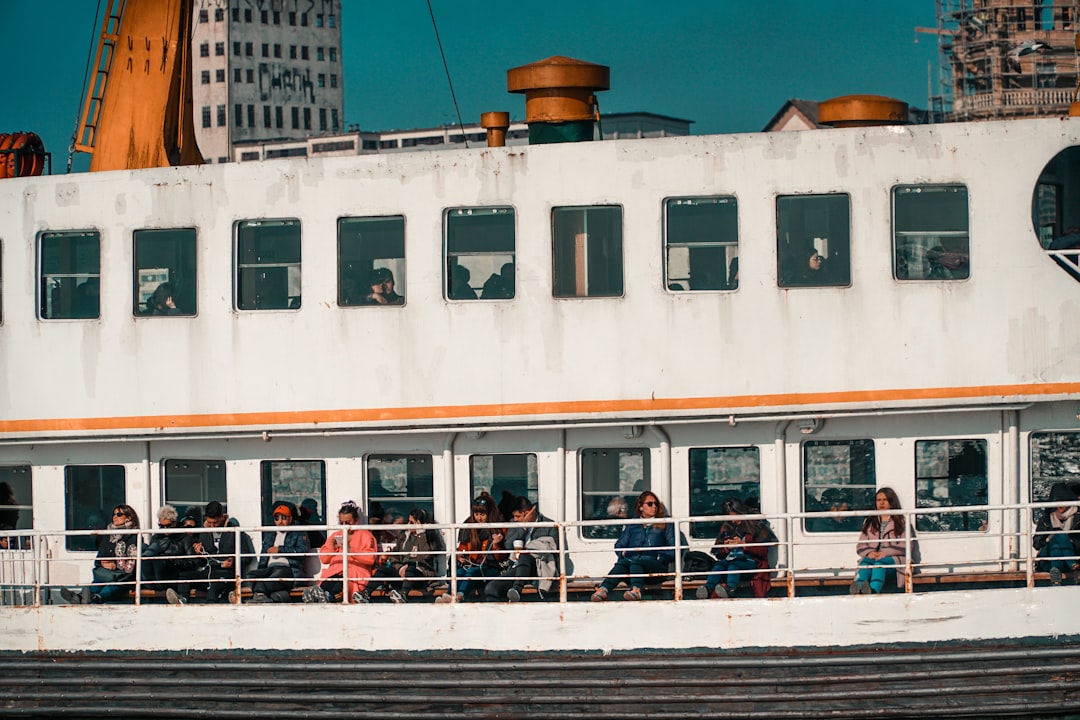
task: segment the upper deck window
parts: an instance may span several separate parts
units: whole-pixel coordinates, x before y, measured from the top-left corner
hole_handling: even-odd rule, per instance
[[[804,508],[808,512],[873,510],[876,490],[875,443],[868,439],[850,440],[807,441],[803,444]],[[822,517],[805,519],[806,532],[858,532],[862,526],[863,518],[853,517]]]
[[[600,520],[633,517],[633,509],[640,493],[650,489],[649,452],[648,448],[623,448],[619,449],[583,449],[580,454],[581,474],[581,519],[586,520]],[[612,538],[620,536],[622,525],[582,526],[582,538]]]
[[[733,290],[738,287],[738,223],[736,198],[729,196],[718,197],[672,198],[665,200],[665,251],[666,269],[665,285],[669,291]]]
[[[723,508],[725,501],[734,498],[746,505],[752,513],[760,509],[760,471],[759,448],[751,446],[736,447],[691,448],[689,452],[689,468],[690,514],[694,516],[720,516],[725,514]],[[695,538],[716,538],[722,521],[714,522],[696,522],[691,525],[691,536]]]
[[[446,296],[452,300],[495,299],[512,299],[515,295],[515,213],[512,207],[494,207],[490,208],[459,208],[445,211],[446,250]]]
[[[196,230],[192,228],[181,229],[137,230],[134,234],[134,246],[133,311],[135,315],[195,315],[197,309]]]
[[[617,297],[623,294],[624,283],[622,261],[622,208],[617,206],[600,206],[596,207],[555,207],[552,212],[554,271],[554,296],[559,298],[586,297]]]
[[[293,219],[276,220],[250,220],[237,223],[236,309],[243,310],[299,309],[301,305],[301,233],[299,220]]]
[[[405,223],[403,215],[379,217],[347,217],[338,219],[338,304],[344,307],[364,305],[403,305],[405,301],[403,293],[406,286],[405,243]]]
[[[392,524],[391,516],[406,518],[413,508],[420,508],[433,515],[434,509],[433,487],[434,483],[432,456],[420,454],[398,454],[394,455],[372,455],[367,458],[367,497],[370,516],[375,517],[380,507],[384,524]]]
[[[835,194],[778,196],[776,200],[778,278],[780,287],[850,286],[850,199],[848,194]]]
[[[1051,259],[1076,280],[1080,280],[1080,206],[1075,200],[1080,190],[1080,145],[1066,148],[1054,156],[1043,169],[1033,190],[1032,205],[1032,219],[1033,227],[1041,246]]]
[[[79,232],[52,232],[42,233],[39,238],[39,310],[41,319],[87,319],[98,318],[100,314],[100,234],[95,231]]]
[[[915,443],[916,487],[916,508],[986,505],[988,490],[986,440],[920,440]],[[921,515],[916,516],[916,529],[921,532],[948,531],[974,532],[987,530],[988,512],[963,510],[959,512]]]
[[[520,453],[518,454],[478,454],[470,456],[470,474],[471,498],[475,498],[482,492],[487,492],[498,503],[502,501],[507,493],[515,497],[526,497],[535,504],[539,502],[537,456],[533,453]],[[508,513],[504,519],[510,518]]]
[[[894,267],[894,277],[898,280],[937,280],[966,279],[969,275],[969,229],[967,188],[962,185],[906,185],[894,188],[892,196]]]

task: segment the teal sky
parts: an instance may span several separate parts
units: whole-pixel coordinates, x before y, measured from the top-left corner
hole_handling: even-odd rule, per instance
[[[758,131],[788,98],[821,99],[858,92],[888,95],[922,108],[927,106],[930,67],[937,73],[936,41],[932,35],[916,35],[915,26],[934,27],[935,0],[734,0],[651,2],[640,0],[547,0],[542,3],[484,4],[431,0],[464,122],[477,122],[482,111],[507,110],[515,120],[524,114],[523,98],[506,92],[506,70],[557,54],[610,66],[612,89],[599,95],[601,112],[647,111],[694,121],[694,134]],[[426,1],[343,0],[342,19],[346,123],[370,130],[433,127],[457,122]],[[62,172],[80,107],[83,77],[96,33],[95,20],[98,0],[2,0],[5,21],[0,28],[0,65],[10,70],[0,101],[0,132],[35,131],[53,154],[54,172]]]

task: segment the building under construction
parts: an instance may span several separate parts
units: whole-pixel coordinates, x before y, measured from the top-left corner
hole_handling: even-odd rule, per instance
[[[1077,90],[1079,33],[1078,12],[1079,0],[937,0],[937,29],[919,29],[936,33],[940,51],[939,94],[932,98],[932,116],[935,121],[994,119],[1048,115],[1067,115]]]

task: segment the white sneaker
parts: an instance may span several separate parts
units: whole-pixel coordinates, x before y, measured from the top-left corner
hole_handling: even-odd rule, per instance
[[[389,591],[389,596],[392,602],[396,604],[401,604],[406,602],[406,600],[402,593],[395,589]]]
[[[370,599],[365,593],[357,591],[352,594],[351,598],[352,604],[370,604]]]
[[[318,586],[308,586],[303,589],[302,594],[302,600],[306,603],[327,603],[327,593]]]
[[[178,605],[185,604],[185,599],[179,596],[177,592],[172,588],[168,588],[166,591],[166,599],[169,604]]]
[[[234,605],[238,603],[238,599],[237,595],[235,591],[230,591],[228,594],[228,599],[229,603]]]
[[[446,593],[436,598],[435,602],[438,604],[449,604],[453,602],[453,598],[450,593]]]

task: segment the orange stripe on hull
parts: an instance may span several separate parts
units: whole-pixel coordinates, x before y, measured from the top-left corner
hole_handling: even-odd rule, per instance
[[[651,413],[711,410],[723,413],[733,410],[809,406],[832,406],[848,404],[891,403],[932,400],[984,400],[998,402],[1037,396],[1080,394],[1080,383],[1050,383],[1031,385],[1010,385],[952,388],[926,388],[692,398],[667,398],[446,406],[207,414],[14,420],[0,421],[0,433],[97,431],[106,430],[133,430],[144,431],[187,428],[250,427],[391,422],[426,420],[459,420],[487,417],[517,417],[627,413]]]

